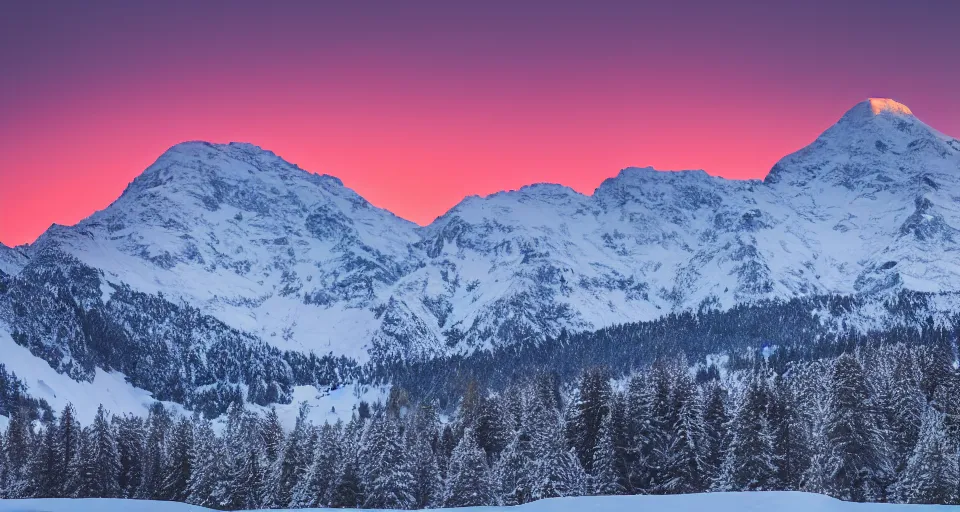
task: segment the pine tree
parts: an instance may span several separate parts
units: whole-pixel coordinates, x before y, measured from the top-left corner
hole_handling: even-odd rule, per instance
[[[669,452],[672,438],[670,374],[662,363],[658,363],[652,369],[649,375],[645,378],[639,375],[632,379],[628,393],[628,406],[634,421],[632,447],[634,454],[631,461],[630,478],[631,490],[635,493],[647,493],[664,488],[666,457]]]
[[[509,506],[523,504],[532,500],[532,494],[533,476],[531,470],[533,465],[532,440],[532,424],[527,421],[521,421],[518,429],[514,434],[495,465],[494,472],[495,487],[503,504]]]
[[[292,498],[289,505],[292,508],[308,508],[328,506],[331,492],[337,477],[337,467],[342,456],[340,442],[340,438],[342,434],[342,425],[332,426],[326,423],[320,430],[315,452],[311,465],[301,477],[294,488]]]
[[[277,459],[269,469],[267,488],[265,499],[268,506],[277,508],[290,506],[293,496],[293,490],[297,482],[306,472],[309,466],[309,458],[307,454],[309,447],[310,428],[307,419],[310,409],[304,402],[300,407],[298,416],[290,433],[286,436]]]
[[[64,484],[63,496],[71,498],[85,498],[98,497],[94,488],[98,469],[95,465],[92,435],[89,428],[81,428],[79,435],[79,441],[76,455],[72,460]]]
[[[166,452],[169,433],[172,423],[172,419],[170,414],[161,403],[157,402],[151,406],[147,421],[147,432],[143,457],[143,470],[141,483],[136,495],[139,499],[162,499],[162,492],[164,469],[166,462]]]
[[[120,490],[120,497],[133,498],[142,486],[146,441],[146,428],[142,418],[127,415],[121,418],[114,418],[117,434],[117,446],[120,463],[118,482]]]
[[[532,402],[530,418],[532,425],[531,496],[534,500],[555,497],[578,496],[586,494],[586,476],[575,453],[567,448],[562,421],[557,410],[540,398]]]
[[[570,419],[567,423],[567,436],[568,442],[574,449],[581,464],[587,472],[591,472],[594,452],[598,442],[601,423],[609,413],[608,408],[612,392],[608,374],[604,369],[594,368],[584,371],[581,377],[576,397],[570,407],[571,411]]]
[[[4,438],[4,443],[7,465],[6,488],[5,497],[10,499],[28,497],[28,468],[32,460],[32,447],[33,435],[29,419],[25,410],[15,409],[11,415]]]
[[[59,484],[54,492],[57,497],[67,497],[73,495],[67,488],[70,482],[76,481],[81,477],[76,473],[81,463],[78,459],[82,440],[82,428],[77,419],[75,410],[71,404],[67,404],[61,413],[56,432],[56,450],[57,454],[56,473]]]
[[[27,483],[24,496],[36,498],[60,497],[65,472],[61,467],[61,458],[58,449],[58,440],[59,436],[57,426],[51,422],[46,424],[38,435],[38,439],[28,467]]]
[[[336,508],[359,508],[364,500],[361,480],[356,460],[352,457],[344,462],[339,472],[338,477],[331,494],[330,502],[330,506]]]
[[[120,457],[115,432],[107,418],[107,413],[101,404],[90,430],[89,440],[90,446],[90,458],[89,469],[93,473],[89,476],[90,496],[94,497],[113,498],[121,497],[120,477],[121,469]]]
[[[281,456],[284,448],[284,431],[275,407],[271,407],[261,423],[261,435],[267,464],[272,467]]]
[[[902,472],[918,440],[923,411],[927,403],[920,385],[919,371],[912,356],[909,352],[900,354],[893,360],[893,374],[891,378],[890,391],[882,398],[887,398],[884,409],[887,413],[884,418],[891,435],[891,449],[895,463],[893,469],[898,473]]]
[[[495,496],[484,451],[480,447],[471,428],[466,428],[463,436],[451,456],[446,487],[444,491],[444,506],[449,507],[480,506],[495,504]]]
[[[258,426],[258,420],[250,413],[245,412],[241,406],[232,405],[228,410],[224,436],[224,478],[221,485],[214,493],[214,500],[222,507],[230,509],[253,509],[261,507],[267,499],[264,493],[267,472],[264,463],[263,443]]]
[[[705,431],[702,416],[702,411],[693,381],[684,373],[680,373],[675,379],[671,400],[671,410],[670,419],[672,427],[668,435],[670,442],[666,451],[663,455],[664,465],[659,479],[662,483],[652,492],[661,493],[693,493],[705,490],[704,480],[706,452]]]
[[[800,413],[796,397],[782,377],[778,376],[774,381],[773,392],[768,410],[768,414],[773,436],[774,462],[777,469],[774,484],[775,488],[781,490],[795,490],[800,488],[802,477],[810,464],[810,440]]]
[[[0,499],[6,499],[9,492],[9,464],[8,462],[4,436],[0,435]]]
[[[222,462],[223,446],[215,435],[209,420],[200,420],[194,429],[193,437],[194,441],[190,453],[190,475],[187,485],[187,503],[207,507],[211,507],[218,504],[215,497],[221,487],[221,476],[224,470]]]
[[[606,415],[601,423],[598,440],[593,452],[591,464],[593,473],[590,479],[591,495],[619,495],[627,493],[623,484],[621,476],[617,469],[617,451],[614,441],[614,435],[613,412]]]
[[[721,476],[717,488],[724,491],[753,491],[768,490],[773,487],[776,470],[774,459],[773,437],[771,433],[767,416],[767,409],[769,401],[769,392],[763,375],[754,375],[745,393],[731,425],[731,441],[728,447]]]
[[[442,500],[443,482],[439,464],[431,444],[439,441],[439,419],[433,407],[419,407],[415,414],[411,415],[411,420],[405,431],[405,450],[408,454],[410,470],[413,478],[412,489],[416,508],[425,508],[436,505]]]
[[[192,472],[191,457],[194,446],[194,428],[192,422],[186,418],[181,418],[173,428],[170,437],[168,454],[162,483],[161,494],[165,500],[185,502],[189,495],[189,484]]]
[[[957,447],[951,443],[947,435],[943,415],[928,405],[923,414],[921,430],[917,444],[902,475],[893,487],[893,497],[895,501],[905,503],[936,504],[952,504],[957,502],[957,485],[960,480],[957,458]]]
[[[720,475],[725,455],[727,451],[728,437],[728,423],[730,419],[726,405],[726,392],[718,383],[712,383],[706,386],[706,395],[703,413],[705,454],[704,461],[704,470],[705,483],[710,486],[716,485]]]
[[[364,470],[362,477],[364,492],[364,508],[410,509],[415,503],[410,483],[412,479],[395,420],[381,414],[371,421],[363,440],[364,450],[363,454]]]
[[[884,498],[884,491],[893,472],[884,447],[885,440],[871,406],[871,397],[861,365],[852,355],[844,354],[836,360],[831,376],[832,381],[830,407],[825,429],[826,440],[830,455],[827,464],[827,478],[830,483],[828,490],[834,497],[851,501],[876,501]]]

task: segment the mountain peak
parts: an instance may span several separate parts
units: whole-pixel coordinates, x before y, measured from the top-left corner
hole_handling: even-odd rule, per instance
[[[869,98],[857,104],[843,115],[843,120],[867,121],[879,117],[914,118],[913,113],[909,107],[892,99],[886,98]]]
[[[869,106],[872,113],[876,115],[886,112],[904,115],[913,115],[912,111],[905,105],[889,98],[869,98],[865,103]]]

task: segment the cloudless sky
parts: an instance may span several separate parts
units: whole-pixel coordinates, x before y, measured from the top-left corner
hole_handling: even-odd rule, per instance
[[[254,142],[311,171],[335,175],[373,203],[420,224],[428,223],[468,195],[487,194],[536,182],[557,182],[588,194],[623,167],[651,165],[661,169],[699,169],[730,178],[762,178],[779,158],[809,143],[854,104],[868,97],[891,97],[908,105],[918,117],[943,132],[960,137],[960,1],[725,1],[535,2],[531,1],[343,2],[14,1],[0,2],[0,242],[10,245],[32,241],[52,223],[71,224],[107,205],[168,147],[185,140]]]

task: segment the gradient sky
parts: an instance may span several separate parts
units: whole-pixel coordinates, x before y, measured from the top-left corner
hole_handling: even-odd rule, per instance
[[[857,102],[871,96],[896,98],[939,131],[960,136],[960,0],[751,2],[716,1],[602,2],[306,2],[132,2],[61,2],[14,0],[0,4],[0,242],[12,245],[31,241],[52,223],[71,224],[112,202],[131,180],[172,144],[187,140],[244,141],[257,144],[308,170],[336,175],[372,202],[418,223],[428,223],[467,195],[484,194],[542,181],[562,183],[587,194],[622,167],[651,165],[661,169],[699,169],[731,178],[762,178],[778,158],[809,143]]]

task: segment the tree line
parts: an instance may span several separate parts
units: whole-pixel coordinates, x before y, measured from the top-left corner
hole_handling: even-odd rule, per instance
[[[862,348],[833,357],[771,363],[776,347],[748,357],[752,363],[732,370],[730,355],[692,364],[681,358],[660,359],[622,379],[614,379],[605,367],[585,369],[573,385],[563,385],[555,374],[522,377],[498,392],[470,384],[449,416],[431,402],[417,401],[396,386],[385,403],[358,405],[348,422],[312,424],[305,405],[292,428],[285,429],[274,409],[262,414],[235,405],[217,422],[199,416],[179,416],[157,403],[146,417],[111,415],[101,407],[91,425],[81,425],[71,405],[54,417],[39,418],[14,410],[0,444],[0,492],[3,497],[113,497],[180,501],[220,509],[327,507],[405,509],[524,503],[548,497],[621,494],[667,494],[718,491],[799,490],[828,494],[848,501],[960,503],[960,376],[952,343],[932,345],[896,344]]]

